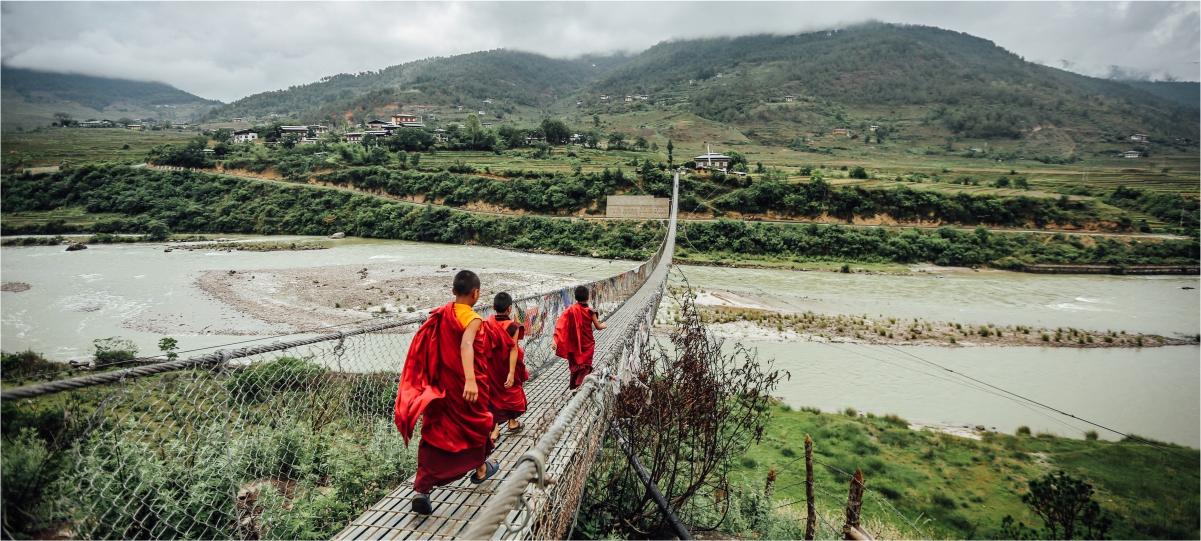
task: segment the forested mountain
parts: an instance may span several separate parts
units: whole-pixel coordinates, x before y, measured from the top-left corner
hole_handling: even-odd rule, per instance
[[[1142,89],[1159,96],[1185,105],[1196,106],[1201,105],[1201,83],[1197,82],[1167,81],[1121,81],[1124,83]]]
[[[581,88],[609,69],[628,60],[624,56],[586,57],[567,60],[550,58],[530,53],[500,49],[454,56],[431,58],[389,67],[377,72],[335,75],[314,83],[249,96],[212,111],[206,118],[213,120],[226,120],[236,117],[261,117],[270,113],[299,115],[311,119],[324,119],[333,114],[346,114],[358,110],[368,110],[392,103],[411,103],[477,106],[483,99],[492,99],[500,109],[520,105],[533,106],[550,103]]]
[[[28,127],[49,124],[53,119],[53,113],[57,111],[65,112],[82,120],[92,117],[108,116],[114,120],[119,117],[150,117],[158,119],[183,120],[196,116],[221,102],[202,98],[160,82],[149,82],[71,74],[46,72],[0,66],[0,87],[3,91],[3,122],[6,126],[24,123]]]
[[[798,115],[797,108],[770,107],[792,94],[798,102],[814,104],[804,112],[824,118],[826,127],[846,126],[850,110],[871,109],[878,113],[905,107],[918,107],[930,120],[965,138],[1017,138],[1027,130],[1044,125],[1087,127],[1106,134],[1139,131],[1164,137],[1197,137],[1199,111],[1121,82],[1091,78],[1031,63],[985,39],[932,27],[870,24],[845,29],[788,36],[760,36],[665,42],[648,49],[632,61],[603,75],[588,91],[594,95],[651,94],[651,99],[686,100],[695,114],[719,122],[749,124]]]

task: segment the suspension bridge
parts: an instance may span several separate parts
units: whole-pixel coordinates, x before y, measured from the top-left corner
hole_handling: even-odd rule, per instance
[[[397,380],[413,333],[428,316],[424,313],[365,326],[102,373],[6,389],[1,400],[34,410],[34,398],[44,401],[58,398],[76,441],[68,450],[72,465],[55,486],[64,534],[84,538],[279,538],[287,529],[287,513],[334,491],[368,495],[379,486],[345,486],[334,472],[349,469],[412,470],[383,464],[405,455],[390,421]],[[675,243],[678,183],[677,174],[665,237],[652,258],[625,272],[586,284],[608,328],[598,331],[594,371],[579,389],[568,391],[568,364],[553,355],[554,319],[571,304],[572,287],[549,291],[514,301],[530,326],[525,345],[531,376],[524,386],[529,403],[524,430],[514,433],[503,430],[491,457],[500,462],[501,473],[482,485],[471,485],[467,479],[432,491],[433,514],[411,513],[412,477],[390,480],[394,488],[334,535],[333,539],[563,538],[572,524],[587,476],[601,446],[613,401],[648,343],[656,312],[665,291]],[[476,308],[486,318],[491,306]]]

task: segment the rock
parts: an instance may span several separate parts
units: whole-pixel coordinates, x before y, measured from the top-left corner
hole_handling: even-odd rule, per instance
[[[441,263],[440,268],[445,268],[449,265],[443,264],[442,265]]]
[[[75,251],[87,249],[86,244],[75,242],[70,243],[66,249],[66,251]]]
[[[230,270],[228,274],[231,275],[237,274],[236,273],[236,271],[234,270]]]
[[[329,236],[329,238],[334,239],[342,239],[346,236],[344,232],[337,232]]]
[[[976,425],[975,428],[975,430],[979,431],[983,431],[987,428],[983,425]]]
[[[594,251],[593,253],[592,251],[591,257],[595,258],[599,257],[599,253]]]
[[[17,292],[22,292],[31,289],[31,285],[26,283],[20,282],[4,282],[0,287],[0,291]]]
[[[174,250],[170,247],[166,247],[163,251],[168,253],[173,251]]]

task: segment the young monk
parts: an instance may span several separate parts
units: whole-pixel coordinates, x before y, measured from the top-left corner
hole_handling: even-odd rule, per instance
[[[487,376],[488,349],[485,335],[479,332],[483,322],[481,317],[471,309],[480,296],[480,281],[475,273],[464,269],[455,276],[453,284],[454,301],[431,311],[430,317],[417,331],[409,348],[401,378],[395,408],[395,422],[407,445],[418,418],[423,416],[414,489],[418,494],[412,499],[412,511],[422,514],[432,514],[432,504],[429,495],[433,488],[454,482],[473,470],[471,482],[479,485],[499,472],[498,462],[486,459],[494,447],[490,435],[494,421],[488,410],[489,382]]]
[[[574,389],[582,385],[584,378],[591,373],[595,346],[593,330],[605,329],[606,325],[598,320],[596,311],[588,307],[589,291],[585,286],[577,286],[574,295],[577,303],[565,310],[556,323],[553,339],[556,347],[556,355],[568,360],[571,377],[568,389]]]
[[[495,314],[484,321],[482,329],[485,333],[490,347],[489,370],[489,379],[492,385],[489,406],[495,424],[491,436],[494,441],[499,437],[501,424],[507,423],[509,432],[519,432],[524,426],[517,418],[527,410],[527,401],[522,385],[529,377],[524,361],[524,352],[518,343],[524,336],[524,327],[510,318],[513,307],[513,300],[510,294],[502,292],[495,296],[493,306]]]

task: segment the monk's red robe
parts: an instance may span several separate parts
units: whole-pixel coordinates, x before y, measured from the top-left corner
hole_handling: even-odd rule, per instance
[[[430,311],[432,315],[416,332],[410,346],[400,380],[394,415],[395,424],[407,444],[410,440],[418,418],[423,417],[414,490],[425,495],[434,487],[453,482],[483,464],[492,449],[491,432],[494,420],[488,410],[489,383],[487,375],[488,348],[484,332],[477,333],[474,343],[474,370],[479,396],[474,404],[463,399],[465,381],[460,345],[465,328],[456,316],[453,302]]]
[[[569,389],[574,389],[582,385],[584,378],[591,373],[595,347],[592,318],[594,312],[584,303],[577,303],[566,309],[557,320],[554,335],[554,340],[556,347],[556,355],[568,360],[571,377],[569,384]]]
[[[498,320],[495,315],[483,321],[482,329],[487,335],[487,341],[490,347],[489,368],[489,380],[492,387],[489,405],[495,423],[505,423],[520,416],[527,410],[527,401],[522,384],[529,379],[529,374],[524,362],[524,352],[517,341],[513,339],[513,330],[517,329],[517,339],[523,338],[524,330],[520,324],[510,320]],[[508,377],[510,352],[517,348],[517,360],[514,372],[514,385],[509,388],[503,387]]]

